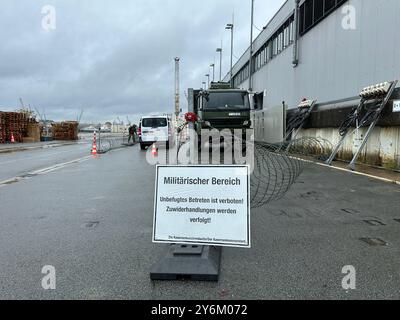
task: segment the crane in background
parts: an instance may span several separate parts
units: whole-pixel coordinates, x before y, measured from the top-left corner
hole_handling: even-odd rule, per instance
[[[80,124],[84,111],[85,110],[81,110],[80,114],[77,116],[77,120],[78,124]]]
[[[19,98],[22,108],[23,109],[25,109],[24,104],[22,98]]]
[[[26,114],[28,117],[29,118],[35,118],[36,116],[34,112],[32,110],[30,106],[26,107],[22,99],[23,98],[19,98],[20,103],[21,105],[21,109],[16,111]]]
[[[45,139],[42,141],[47,141],[51,139],[52,139],[52,129],[46,118],[45,110],[44,109],[42,113],[35,107],[36,114],[39,116],[40,121],[42,129],[41,130],[41,139]]]

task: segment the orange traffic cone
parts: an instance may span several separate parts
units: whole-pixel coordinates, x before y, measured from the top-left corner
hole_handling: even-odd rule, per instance
[[[11,143],[15,143],[15,139],[13,133],[11,133]]]
[[[97,156],[98,152],[97,154],[97,147],[96,136],[96,132],[94,132],[93,142],[92,147],[91,154],[95,156]]]
[[[156,157],[157,155],[157,150],[155,142],[152,146],[152,153],[153,157]]]

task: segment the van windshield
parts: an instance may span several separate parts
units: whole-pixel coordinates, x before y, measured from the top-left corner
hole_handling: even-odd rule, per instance
[[[149,127],[153,128],[160,127],[167,127],[167,119],[165,118],[144,118],[146,119],[142,119],[142,127]]]

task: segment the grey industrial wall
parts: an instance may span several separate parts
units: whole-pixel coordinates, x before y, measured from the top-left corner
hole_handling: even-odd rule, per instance
[[[262,92],[266,90],[263,105],[265,112],[256,112],[255,126],[256,136],[269,142],[276,142],[276,135],[265,134],[265,132],[281,133],[281,126],[271,127],[271,123],[281,123],[276,119],[272,122],[267,118],[270,110],[279,108],[284,100],[289,109],[296,107],[303,98],[315,99],[320,103],[324,103],[357,96],[363,87],[400,78],[400,43],[398,34],[400,23],[400,0],[350,0],[298,39],[299,64],[293,68],[293,45],[281,52],[253,75],[253,91]],[[400,115],[391,112],[391,103],[389,103],[379,123],[361,156],[359,161],[390,168],[400,169]],[[299,135],[325,138],[334,144],[339,140],[338,127],[351,109],[351,104],[346,107],[339,103],[322,107],[312,114],[310,121]],[[255,53],[294,12],[296,0],[287,0],[281,8],[253,43]],[[350,136],[339,153],[339,159],[350,160],[367,129],[363,129]],[[345,15],[343,8],[349,4],[354,7],[356,15],[356,30],[346,30],[341,26]],[[249,48],[234,66],[234,75],[249,61]],[[245,89],[249,88],[249,79],[238,86]],[[294,112],[289,110],[288,117]]]
[[[346,3],[354,6],[356,10],[356,30],[346,30],[342,28],[342,21],[345,16],[342,12],[342,6],[303,36],[299,38],[299,63],[297,67],[292,67],[293,51],[293,45],[285,50],[270,61],[253,75],[253,90],[261,92],[266,89],[267,93],[264,107],[280,105],[284,100],[290,108],[297,106],[300,100],[305,97],[316,99],[320,102],[335,100],[354,96],[358,94],[363,87],[380,82],[393,80],[400,77],[400,41],[396,41],[400,24],[400,0],[350,0]],[[269,24],[264,32],[254,41],[254,52],[272,35],[282,22],[292,14],[295,6],[295,0],[288,0]],[[238,71],[248,60],[248,50],[235,66],[234,71]],[[238,87],[248,88],[248,80]]]

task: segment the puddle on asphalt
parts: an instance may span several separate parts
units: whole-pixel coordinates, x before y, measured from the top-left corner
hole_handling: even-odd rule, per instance
[[[364,220],[364,222],[372,226],[384,226],[386,225],[382,222],[378,220]]]
[[[385,241],[379,238],[360,238],[360,240],[366,243],[371,246],[388,246],[388,243]]]
[[[94,229],[98,226],[100,222],[98,221],[89,221],[83,224],[84,229],[85,228],[90,229]]]

